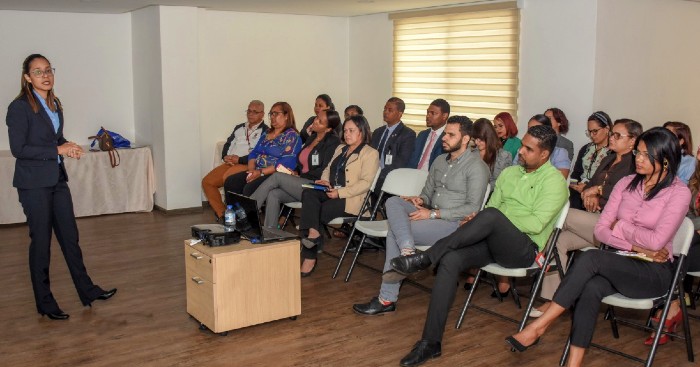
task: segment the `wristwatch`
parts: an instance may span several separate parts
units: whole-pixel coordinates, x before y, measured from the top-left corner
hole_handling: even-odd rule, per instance
[[[437,217],[437,212],[435,210],[431,210],[429,216],[430,219],[436,219]]]
[[[260,171],[260,176],[262,177],[266,176],[265,175],[262,169],[258,170]]]

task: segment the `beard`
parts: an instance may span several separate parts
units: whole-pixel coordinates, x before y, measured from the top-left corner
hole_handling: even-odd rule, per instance
[[[461,141],[458,141],[455,145],[451,146],[450,147],[449,143],[443,143],[443,153],[451,153],[457,151],[461,148]]]

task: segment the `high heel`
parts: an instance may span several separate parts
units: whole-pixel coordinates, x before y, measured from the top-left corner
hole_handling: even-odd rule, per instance
[[[528,349],[538,344],[540,340],[539,336],[532,344],[531,344],[527,346],[523,345],[519,342],[512,336],[510,336],[505,339],[506,343],[510,346],[516,351],[520,352],[524,352]]]
[[[313,266],[310,271],[306,272],[301,272],[301,277],[307,277],[311,275],[315,269],[318,263],[318,259],[316,259]]]
[[[664,330],[667,332],[675,333],[677,328],[683,320],[682,313],[679,309],[677,314],[672,317],[667,319],[664,324]],[[662,334],[659,339],[658,345],[664,345],[669,342],[670,337],[666,334]],[[654,336],[650,336],[644,340],[644,344],[648,346],[652,345],[654,340]],[[654,321],[658,324],[659,318]]]

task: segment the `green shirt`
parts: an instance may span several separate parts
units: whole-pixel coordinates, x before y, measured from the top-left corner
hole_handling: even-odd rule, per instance
[[[568,199],[569,192],[566,181],[560,172],[548,161],[533,172],[527,173],[522,166],[512,166],[503,170],[496,182],[494,191],[487,206],[495,208],[502,212],[519,230],[529,236],[542,252],[562,208]]]
[[[515,161],[518,156],[518,151],[521,147],[522,143],[520,139],[516,137],[511,137],[506,140],[503,144],[503,149],[506,151],[510,152],[513,159]]]

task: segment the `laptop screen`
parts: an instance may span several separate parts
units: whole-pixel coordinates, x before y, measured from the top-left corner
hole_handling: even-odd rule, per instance
[[[226,201],[227,205],[233,205],[233,208],[236,213],[236,228],[242,233],[253,243],[258,243],[264,240],[261,229],[257,207],[257,204],[255,200],[245,196],[233,192],[227,191],[226,194]],[[238,211],[244,210],[246,218],[242,219],[242,221]]]

